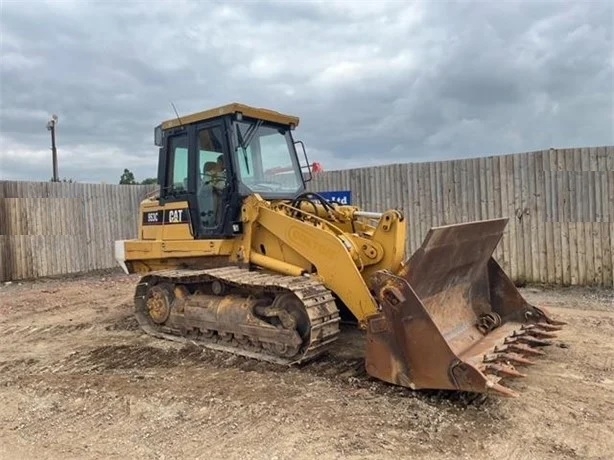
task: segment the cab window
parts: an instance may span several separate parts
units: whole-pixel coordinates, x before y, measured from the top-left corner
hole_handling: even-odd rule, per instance
[[[214,127],[200,130],[198,136],[199,162],[199,170],[202,178],[206,163],[218,163],[220,167],[223,160],[223,136],[221,127]]]
[[[248,138],[247,145],[241,145],[235,153],[235,160],[238,167],[239,177],[242,183],[253,192],[264,192],[293,193],[297,191],[303,186],[301,168],[296,157],[293,145],[288,131],[271,126],[254,127],[250,122],[237,122],[239,134],[239,143]],[[251,137],[247,134],[251,132]]]
[[[170,138],[168,152],[169,158],[169,167],[166,186],[171,193],[176,192],[187,192],[188,172],[188,149],[187,134],[180,134]]]

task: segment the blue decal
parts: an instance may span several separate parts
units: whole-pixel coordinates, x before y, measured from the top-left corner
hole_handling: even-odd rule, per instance
[[[329,201],[335,202],[344,205],[351,205],[351,190],[345,190],[343,191],[332,191],[316,192],[320,195]]]

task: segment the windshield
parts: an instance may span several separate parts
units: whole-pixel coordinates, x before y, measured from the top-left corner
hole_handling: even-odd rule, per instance
[[[244,185],[254,192],[296,192],[303,186],[301,169],[296,157],[294,148],[289,131],[282,128],[264,125],[260,122],[243,122],[236,122],[238,140],[240,145],[235,154],[235,158],[238,169],[239,178]]]

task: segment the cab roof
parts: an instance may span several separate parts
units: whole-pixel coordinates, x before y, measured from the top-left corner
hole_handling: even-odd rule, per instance
[[[293,124],[296,128],[299,123],[299,117],[284,114],[268,109],[253,107],[235,102],[222,106],[184,116],[180,116],[181,122],[176,118],[165,121],[161,124],[161,128],[165,130],[179,126],[207,120],[230,114],[234,114],[240,112],[243,116],[288,125]]]

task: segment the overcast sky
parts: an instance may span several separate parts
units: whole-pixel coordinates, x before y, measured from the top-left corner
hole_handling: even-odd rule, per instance
[[[44,126],[53,112],[58,114],[59,175],[80,181],[117,183],[125,166],[134,172],[137,180],[156,175],[157,151],[153,143],[153,126],[174,116],[170,101],[184,114],[235,101],[287,112],[302,118],[295,135],[305,141],[310,159],[321,162],[326,170],[394,162],[406,162],[519,152],[554,147],[614,145],[614,2],[595,0],[561,2],[541,1],[386,2],[382,1],[184,1],[0,1],[0,179],[49,180],[52,174],[49,133]]]

